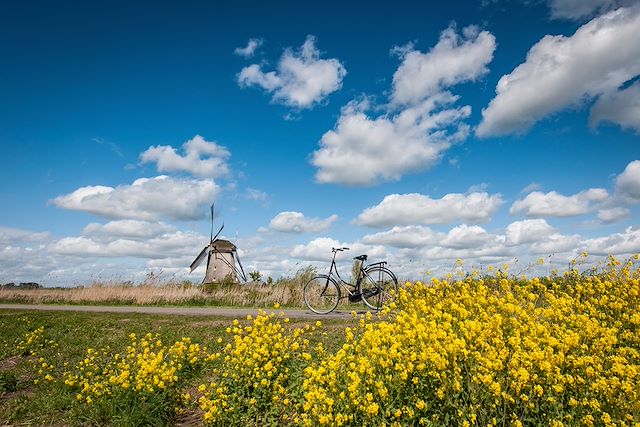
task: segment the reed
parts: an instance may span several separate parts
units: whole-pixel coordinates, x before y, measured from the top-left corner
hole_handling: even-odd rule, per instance
[[[304,285],[316,272],[312,269],[302,269],[293,277],[279,279],[273,282],[240,284],[227,283],[196,285],[189,282],[179,283],[149,283],[134,285],[130,283],[102,282],[84,286],[65,288],[44,288],[34,289],[0,288],[0,302],[7,303],[46,304],[86,304],[95,305],[102,304],[125,305],[199,305],[249,307],[272,307],[275,303],[288,307],[303,307],[302,289]]]

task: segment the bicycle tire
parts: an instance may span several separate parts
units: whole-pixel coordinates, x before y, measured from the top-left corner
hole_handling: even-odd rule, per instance
[[[361,298],[365,305],[371,309],[376,310],[380,310],[387,304],[394,300],[398,290],[398,284],[396,276],[387,268],[376,266],[364,271],[364,276],[360,282],[359,287]]]
[[[303,296],[305,304],[311,311],[317,314],[327,314],[333,311],[337,306],[340,299],[340,289],[337,283],[330,277],[326,275],[320,275],[313,278],[306,283],[303,290]]]

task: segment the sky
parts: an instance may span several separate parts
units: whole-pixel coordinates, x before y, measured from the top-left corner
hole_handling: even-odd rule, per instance
[[[263,278],[289,276],[310,265],[327,270],[332,247],[351,247],[338,258],[347,273],[353,257],[366,252],[373,262],[385,260],[401,279],[419,280],[453,270],[459,258],[467,269],[510,264],[512,273],[542,274],[564,268],[583,251],[589,253],[585,266],[596,266],[609,254],[624,259],[640,252],[640,0],[462,0],[446,2],[227,2],[5,2],[0,24],[0,283],[37,282],[45,286],[70,286],[94,283],[203,280],[203,266],[190,274],[188,266],[208,242],[211,224],[209,205],[215,204],[214,228],[237,245],[245,271],[259,271]]]

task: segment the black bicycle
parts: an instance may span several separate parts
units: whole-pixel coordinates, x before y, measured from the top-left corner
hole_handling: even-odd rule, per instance
[[[319,314],[327,314],[334,310],[341,299],[348,298],[350,302],[362,301],[369,309],[379,310],[386,304],[394,299],[398,289],[398,282],[395,274],[385,267],[386,261],[374,263],[365,266],[364,262],[368,259],[367,255],[361,255],[353,258],[359,262],[359,269],[355,283],[348,282],[342,279],[338,271],[335,260],[338,252],[350,249],[342,246],[342,248],[332,248],[333,256],[329,274],[322,274],[313,278],[304,286],[303,295],[306,306],[313,312]],[[341,289],[347,291],[343,296]]]

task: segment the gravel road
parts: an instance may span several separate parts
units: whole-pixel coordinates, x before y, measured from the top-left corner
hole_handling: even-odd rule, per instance
[[[134,313],[176,315],[201,316],[214,316],[236,318],[242,318],[248,315],[256,315],[259,309],[255,308],[211,307],[165,307],[143,306],[121,306],[69,305],[50,305],[44,304],[40,305],[30,304],[0,304],[0,310],[50,311],[72,311],[87,312]],[[296,309],[272,309],[263,309],[268,312],[284,312],[286,317],[302,319],[307,318],[314,319],[351,317],[351,312],[337,310],[327,315],[318,315],[308,310]]]

